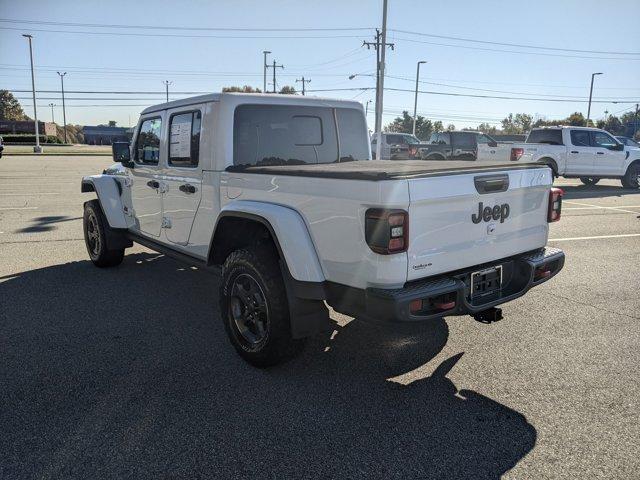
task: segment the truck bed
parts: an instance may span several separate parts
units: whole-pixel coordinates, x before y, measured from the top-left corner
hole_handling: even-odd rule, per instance
[[[397,179],[402,179],[484,172],[512,170],[520,170],[530,168],[541,168],[540,164],[530,163],[507,163],[501,162],[476,164],[472,161],[403,160],[405,161],[372,160],[370,161],[354,161],[337,163],[271,166],[234,166],[227,168],[227,171],[241,171],[245,173],[326,178],[378,181]]]

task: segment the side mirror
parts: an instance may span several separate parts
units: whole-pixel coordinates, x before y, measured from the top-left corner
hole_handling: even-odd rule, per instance
[[[625,144],[619,143],[612,147],[612,150],[619,151],[624,151]]]
[[[489,141],[488,144],[488,146],[494,148],[498,146],[498,143],[495,141]]]
[[[112,147],[112,153],[114,162],[120,162],[123,166],[133,168],[133,163],[131,160],[130,146],[129,142],[113,142]]]

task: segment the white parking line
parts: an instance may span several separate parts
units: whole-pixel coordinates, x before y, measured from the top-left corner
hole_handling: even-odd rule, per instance
[[[0,210],[34,210],[40,208],[35,206],[33,207],[0,207]]]
[[[55,193],[49,192],[46,192],[42,193],[0,193],[0,196],[33,196],[52,195],[59,195],[62,193],[56,192]]]
[[[635,234],[628,234],[608,235],[600,236],[578,237],[563,238],[555,239],[549,239],[548,242],[560,242],[564,241],[585,240],[605,239],[616,238],[639,237],[640,233]]]
[[[628,210],[618,207],[612,207],[602,206],[572,201],[565,201],[564,203],[583,206],[585,207],[596,208],[612,210],[628,213],[638,214],[639,212]],[[637,208],[635,207],[628,207],[631,208]]]

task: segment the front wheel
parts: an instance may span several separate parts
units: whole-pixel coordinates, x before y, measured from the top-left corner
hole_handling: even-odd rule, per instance
[[[624,188],[637,189],[640,187],[640,163],[634,163],[628,167],[627,172],[621,180],[622,185]]]
[[[108,249],[106,240],[105,229],[109,228],[99,203],[97,199],[85,203],[83,219],[83,226],[85,242],[88,253],[93,264],[101,268],[119,265],[122,261],[124,256],[124,249]]]
[[[268,367],[276,364],[298,352],[303,344],[303,340],[294,340],[291,336],[288,301],[281,271],[274,249],[267,246],[254,246],[232,252],[224,263],[219,296],[220,312],[227,334],[238,354],[255,367]]]
[[[586,177],[580,177],[580,181],[585,185],[594,185],[598,183],[599,181],[599,179],[598,178]]]

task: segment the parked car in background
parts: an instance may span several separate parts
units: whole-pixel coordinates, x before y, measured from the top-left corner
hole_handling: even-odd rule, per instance
[[[413,158],[409,153],[411,145],[419,144],[420,140],[414,135],[402,133],[382,133],[382,147],[381,158],[388,160],[404,160]],[[377,143],[377,137],[374,133],[371,138],[371,147],[373,158],[375,159]]]
[[[639,143],[632,139],[628,137],[622,136],[616,136],[615,138],[621,143],[626,146],[634,148],[640,148],[640,143]]]
[[[626,146],[602,129],[568,126],[533,128],[527,138],[526,143],[513,146],[523,150],[518,160],[527,163],[533,162],[546,164],[551,168],[555,176],[562,176],[566,178],[578,178],[586,185],[593,185],[603,178],[620,179],[624,188],[640,188],[640,149]]]
[[[512,157],[511,143],[500,143],[488,135],[480,132],[466,131],[452,131],[432,134],[428,142],[410,146],[409,151],[413,158],[428,160],[462,160],[486,162],[508,162]]]
[[[0,158],[2,157],[3,149],[4,149],[3,140],[2,136],[0,136]]]

